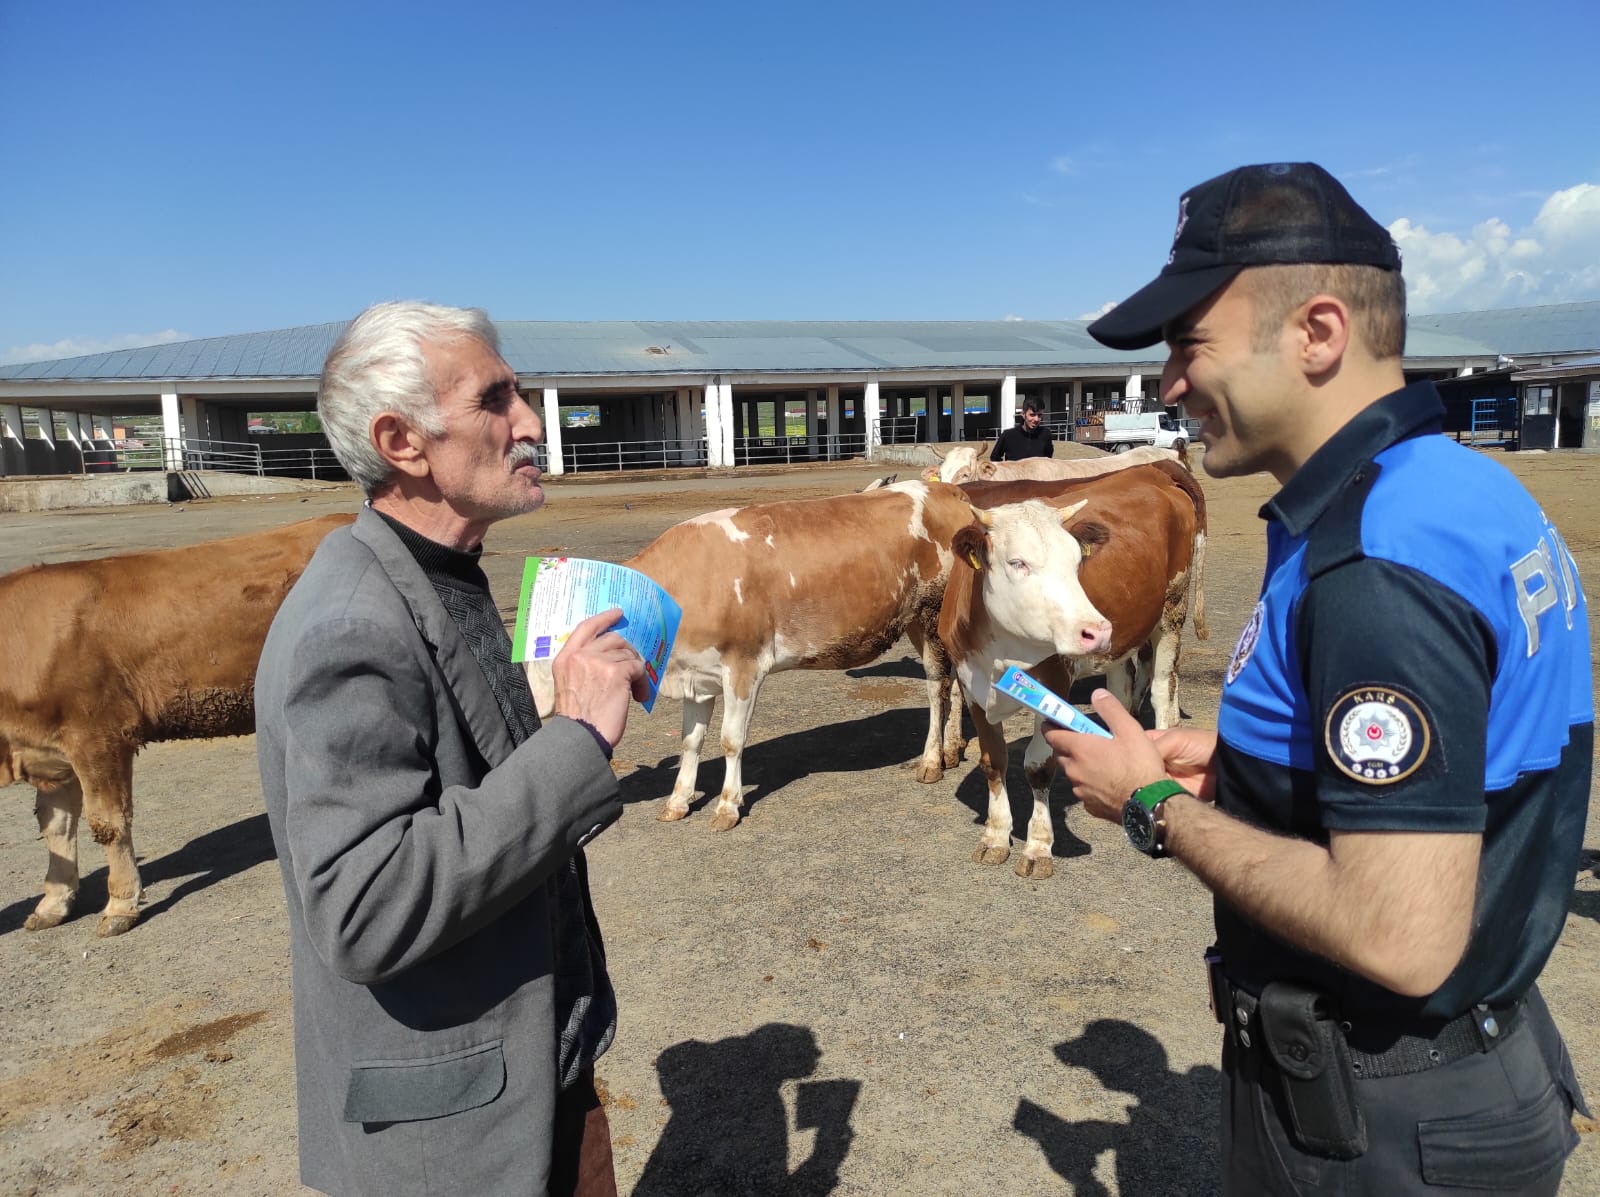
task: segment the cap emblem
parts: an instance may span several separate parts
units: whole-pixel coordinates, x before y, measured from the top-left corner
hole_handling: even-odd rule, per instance
[[[1174,261],[1177,242],[1181,237],[1189,219],[1189,196],[1185,195],[1180,199],[1179,213],[1173,237],[1173,246],[1167,261],[1169,265]]]

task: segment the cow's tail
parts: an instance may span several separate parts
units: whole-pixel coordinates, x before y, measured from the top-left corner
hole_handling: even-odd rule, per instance
[[[1153,463],[1186,493],[1194,506],[1196,522],[1190,570],[1190,591],[1192,598],[1192,625],[1197,640],[1207,640],[1209,636],[1205,615],[1203,576],[1208,521],[1205,495],[1197,479],[1185,463],[1171,462]]]

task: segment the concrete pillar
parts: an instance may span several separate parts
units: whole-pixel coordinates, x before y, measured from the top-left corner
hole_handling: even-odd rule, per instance
[[[181,435],[188,441],[208,440],[208,437],[200,402],[192,396],[183,396],[180,401]]]
[[[735,439],[733,416],[735,401],[731,383],[724,381],[720,384],[719,415],[722,438],[722,453],[724,464],[729,467],[735,466]]]
[[[815,388],[805,392],[806,430],[806,436],[811,447],[816,447],[819,431],[819,393]]]
[[[547,472],[552,476],[561,476],[565,470],[562,442],[562,430],[560,416],[558,387],[543,387],[541,408],[544,437],[547,453]]]
[[[1017,417],[1017,376],[1008,374],[1003,378],[1000,394],[1000,410],[998,414],[998,431],[1003,432],[1015,425]]]
[[[24,426],[21,405],[4,404],[0,406],[0,443],[21,450]]]
[[[53,409],[43,408],[35,408],[40,430],[40,439],[53,446],[58,442],[55,431],[55,413]]]
[[[21,405],[0,405],[0,476],[11,474],[23,474],[27,472],[25,445],[23,441],[23,422]]]
[[[839,439],[842,433],[842,406],[840,398],[840,389],[838,385],[828,385],[825,394],[827,433],[826,456],[830,461],[839,455]]]
[[[672,433],[677,443],[675,459],[679,465],[691,465],[694,461],[692,443],[696,440],[695,425],[695,408],[692,389],[679,387],[674,393],[674,421]]]
[[[866,455],[869,460],[875,457],[881,444],[881,428],[882,412],[878,378],[874,375],[870,375],[866,383],[863,407],[866,436]]]
[[[723,452],[723,423],[721,411],[721,393],[720,380],[714,379],[704,388],[704,416],[707,440],[707,463],[710,468],[722,468],[725,464]]]
[[[965,394],[964,383],[958,382],[951,385],[951,396],[950,439],[954,442],[960,442],[964,437]]]

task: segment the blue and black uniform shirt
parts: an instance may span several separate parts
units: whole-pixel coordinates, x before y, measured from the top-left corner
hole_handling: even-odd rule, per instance
[[[1325,844],[1334,830],[1481,833],[1483,841],[1471,936],[1463,959],[1444,985],[1426,999],[1406,998],[1283,942],[1217,900],[1218,943],[1230,976],[1251,990],[1277,978],[1309,984],[1337,997],[1348,1011],[1451,1018],[1478,1002],[1503,1003],[1518,999],[1537,978],[1563,926],[1585,825],[1593,744],[1593,698],[1586,604],[1570,552],[1534,499],[1503,466],[1438,434],[1443,410],[1431,382],[1391,393],[1362,412],[1317,451],[1261,513],[1268,522],[1268,557],[1262,593],[1227,669],[1218,727],[1218,806],[1251,824]]]

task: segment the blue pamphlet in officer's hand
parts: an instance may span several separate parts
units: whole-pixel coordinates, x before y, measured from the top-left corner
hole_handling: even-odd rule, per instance
[[[995,683],[994,688],[1070,731],[1112,738],[1111,733],[1088,718],[1068,702],[1017,667],[1009,667]]]

